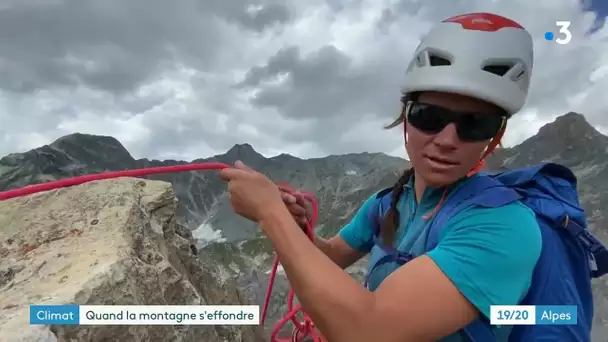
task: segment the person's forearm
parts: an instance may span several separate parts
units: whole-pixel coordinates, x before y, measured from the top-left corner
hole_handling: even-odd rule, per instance
[[[373,295],[353,279],[313,244],[297,225],[287,210],[280,207],[270,212],[264,220],[260,221],[260,225],[272,241],[280,261],[299,300],[305,310],[328,339],[332,341],[366,341],[370,340],[365,336],[366,315],[374,308],[374,299]]]
[[[323,252],[327,255],[330,247],[328,244],[328,241],[324,238],[317,235],[315,235],[315,245]]]
[[[346,254],[337,247],[332,245],[330,241],[321,237],[315,236],[315,240],[314,242],[318,249],[320,250],[336,264],[341,268],[345,269],[350,266],[359,259],[363,255],[354,255]]]
[[[315,235],[314,245],[320,250],[333,261],[334,261],[337,265],[339,260],[335,260],[332,256],[333,253],[332,248],[328,240],[317,235]]]

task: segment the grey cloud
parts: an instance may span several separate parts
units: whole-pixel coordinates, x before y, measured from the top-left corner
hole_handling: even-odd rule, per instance
[[[216,15],[227,21],[236,23],[244,28],[256,31],[261,32],[270,27],[279,24],[284,24],[289,22],[295,18],[294,8],[290,5],[290,1],[284,0],[234,0],[230,1],[222,0],[198,0],[199,7],[203,12]]]
[[[114,93],[120,93],[130,91],[177,62],[199,70],[211,70],[222,61],[221,47],[238,42],[238,37],[221,28],[221,21],[236,23],[241,27],[259,32],[270,26],[287,22],[292,16],[289,8],[280,3],[260,3],[256,1],[181,0],[177,1],[151,0],[66,0],[62,2],[34,6],[25,4],[15,6],[0,11],[0,39],[3,43],[0,47],[0,87],[14,92],[28,92],[56,86],[74,86],[79,84]],[[255,12],[247,11],[248,7],[257,5],[261,8]]]
[[[250,101],[259,108],[275,108],[286,118],[307,120],[314,119],[314,123],[294,129],[285,129],[280,134],[285,141],[295,142],[312,139],[327,152],[337,150],[350,151],[370,147],[369,141],[362,139],[344,144],[348,130],[357,124],[363,117],[381,119],[387,122],[396,116],[399,109],[399,86],[402,79],[402,60],[397,57],[386,56],[386,60],[365,64],[354,64],[350,57],[333,46],[324,46],[310,55],[302,56],[299,49],[295,47],[284,48],[270,58],[265,65],[252,68],[239,85],[255,88],[257,92]],[[264,83],[272,80],[279,75],[286,75],[281,83]],[[378,123],[377,130],[381,135],[382,124]]]
[[[130,94],[118,97],[114,97],[114,102],[113,100],[112,105],[120,108],[125,111],[132,113],[142,113],[147,111],[166,102],[170,97],[176,95],[173,93],[168,94],[151,94],[143,96],[137,96]]]
[[[257,88],[257,93],[251,100],[253,104],[259,107],[275,107],[287,118],[324,118],[338,116],[353,116],[355,112],[377,111],[376,105],[386,99],[395,95],[394,86],[399,80],[398,72],[380,65],[359,67],[353,65],[351,58],[333,46],[324,46],[310,55],[302,57],[297,47],[289,47],[281,50],[274,56],[269,59],[266,65],[252,68],[246,76],[241,85]],[[280,84],[265,84],[264,81],[271,80],[279,75],[287,75]]]
[[[242,12],[238,13],[236,17],[241,24],[246,27],[254,30],[260,32],[271,26],[287,22],[292,18],[292,14],[286,6],[275,4],[264,6],[252,13]]]
[[[263,66],[253,66],[247,73],[244,80],[235,86],[240,87],[245,87],[258,86],[263,81],[273,78],[282,74],[290,72],[297,67],[300,59],[300,49],[296,46],[290,46],[292,47],[287,47],[280,50],[273,56],[269,58],[267,64]]]
[[[327,46],[322,48],[309,58],[297,60],[288,71],[288,79],[280,84],[266,87],[256,95],[252,102],[253,104],[261,107],[270,106],[278,107],[286,117],[297,118],[323,117],[341,115],[350,105],[351,98],[354,93],[348,85],[355,81],[358,75],[350,72],[350,58],[331,46]]]
[[[120,106],[134,106],[138,104],[140,99],[147,100],[149,106],[162,106],[161,110],[146,113],[143,118],[143,124],[151,133],[147,142],[138,144],[137,154],[143,156],[170,156],[191,159],[206,156],[203,152],[186,153],[187,150],[204,150],[210,148],[216,151],[225,151],[234,145],[235,141],[253,143],[258,148],[264,146],[267,132],[251,141],[252,137],[239,134],[238,129],[239,125],[254,122],[259,124],[260,120],[246,117],[247,112],[239,111],[236,105],[238,94],[236,90],[231,88],[232,84],[230,80],[215,80],[211,86],[207,85],[208,81],[205,75],[201,74],[192,77],[187,81],[197,92],[195,97],[180,101],[175,99],[177,95],[173,93],[150,95],[142,98],[129,96],[121,98]],[[182,157],[189,153],[191,157]]]

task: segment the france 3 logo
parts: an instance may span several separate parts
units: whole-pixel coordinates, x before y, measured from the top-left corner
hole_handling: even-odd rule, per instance
[[[563,45],[568,44],[572,38],[572,34],[569,29],[571,22],[569,21],[556,21],[555,24],[559,29],[557,34],[551,31],[545,32],[544,36],[547,41],[551,41],[555,40],[556,43]]]

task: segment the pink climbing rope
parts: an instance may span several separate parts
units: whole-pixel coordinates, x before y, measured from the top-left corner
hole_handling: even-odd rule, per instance
[[[225,163],[198,163],[136,169],[101,173],[67,178],[55,181],[32,185],[6,191],[0,192],[0,201],[33,194],[45,191],[73,186],[92,181],[124,177],[141,177],[155,174],[172,173],[191,171],[218,170],[229,168]],[[288,313],[274,325],[271,335],[271,342],[299,342],[310,335],[314,342],[325,342],[324,338],[318,334],[311,319],[302,309],[301,305],[294,307],[293,302],[295,296],[294,291],[290,288],[288,299]],[[302,195],[313,203],[313,217],[306,223],[305,232],[310,240],[314,242],[314,226],[318,216],[318,203],[314,195],[308,191]],[[261,324],[264,324],[279,264],[278,256],[275,256],[262,313]],[[290,339],[281,339],[277,337],[280,330],[290,320],[295,326]],[[301,323],[296,316],[301,310],[304,318]],[[294,192],[288,186],[282,185],[283,191]]]
[[[318,334],[312,321],[308,315],[302,311],[301,305],[294,307],[293,302],[295,294],[291,287],[288,296],[288,313],[274,325],[271,335],[271,342],[297,342],[301,341],[306,337],[310,335],[314,342],[325,342],[324,338]],[[318,202],[314,195],[310,192],[301,192],[302,196],[313,204],[312,216],[307,222],[304,230],[310,241],[314,242],[315,236],[314,229],[318,216]],[[278,256],[275,256],[264,303],[261,323],[263,324],[266,317],[272,291],[279,264]],[[290,320],[294,323],[294,327],[292,331],[292,335],[290,339],[279,339],[277,336],[283,326]],[[294,190],[287,184],[281,184],[280,188],[284,191],[294,194]],[[303,320],[301,323],[296,317],[300,311],[303,315]]]

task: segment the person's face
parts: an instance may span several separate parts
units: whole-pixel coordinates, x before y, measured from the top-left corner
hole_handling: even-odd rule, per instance
[[[496,106],[480,100],[456,94],[433,92],[427,92],[420,94],[416,102],[423,104],[434,105],[453,111],[455,117],[465,118],[468,113],[475,113],[477,118],[462,120],[463,130],[469,129],[465,142],[459,137],[456,124],[452,122],[436,133],[432,130],[427,129],[424,131],[416,127],[411,121],[407,123],[406,127],[407,140],[406,149],[413,167],[418,175],[425,181],[426,185],[437,188],[443,187],[451,184],[463,177],[478,164],[487,146],[500,129],[502,120],[498,118],[500,112]],[[426,121],[428,126],[436,126],[442,117],[436,116],[441,109],[436,110],[418,110],[418,121]],[[488,130],[492,136],[478,141],[479,137],[487,136]],[[476,136],[476,141],[466,141],[466,139],[471,140],[470,136]],[[475,127],[479,128],[474,131],[470,131]],[[415,114],[411,114],[413,119]]]

